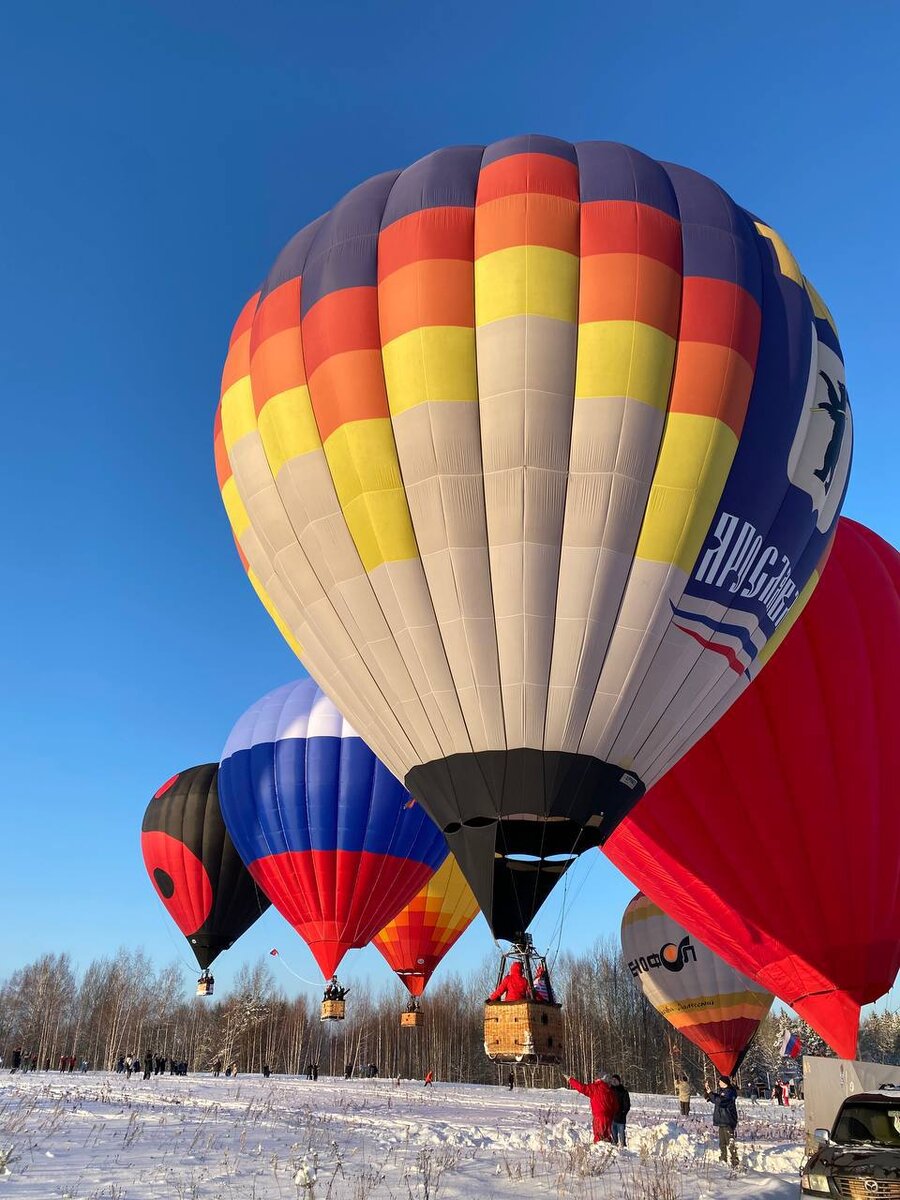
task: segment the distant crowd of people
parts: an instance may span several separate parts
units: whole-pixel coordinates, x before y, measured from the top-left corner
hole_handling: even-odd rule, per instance
[[[34,1071],[40,1069],[38,1055],[25,1051],[18,1047],[12,1051],[10,1073]],[[61,1073],[73,1073],[77,1070],[84,1074],[91,1069],[87,1059],[79,1059],[73,1055],[59,1055],[57,1070]],[[43,1071],[50,1071],[52,1066],[50,1057],[45,1057]],[[0,1069],[4,1064],[4,1060],[0,1055]]]

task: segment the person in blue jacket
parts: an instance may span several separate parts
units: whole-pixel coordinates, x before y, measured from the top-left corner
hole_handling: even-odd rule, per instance
[[[718,1129],[719,1137],[720,1158],[722,1162],[728,1162],[729,1158],[733,1167],[738,1166],[738,1157],[735,1137],[738,1118],[736,1102],[737,1092],[728,1076],[722,1075],[718,1081],[719,1087],[713,1091],[706,1090],[705,1099],[713,1104],[712,1125]]]

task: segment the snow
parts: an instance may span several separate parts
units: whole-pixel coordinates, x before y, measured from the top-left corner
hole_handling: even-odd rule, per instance
[[[159,1076],[147,1082],[105,1072],[86,1075],[14,1074],[0,1075],[0,1200],[223,1200],[487,1200],[526,1196],[573,1197],[589,1200],[738,1200],[797,1197],[803,1133],[802,1105],[787,1110],[768,1103],[740,1102],[740,1166],[736,1171],[720,1163],[708,1104],[695,1098],[690,1116],[682,1118],[672,1097],[633,1095],[626,1150],[591,1144],[588,1103],[571,1091],[438,1084],[426,1090],[421,1083],[392,1081],[241,1077],[229,1078]]]

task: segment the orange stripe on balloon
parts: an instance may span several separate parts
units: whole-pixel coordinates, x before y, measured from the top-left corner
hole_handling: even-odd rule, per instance
[[[380,325],[382,344],[386,344],[402,334],[419,327],[430,326],[455,326],[472,327],[474,323],[474,274],[472,261],[454,261],[446,259],[412,263],[399,269],[384,280],[378,289]]]
[[[319,433],[323,442],[339,427],[348,422],[389,416],[380,350],[352,350],[330,357],[319,366],[310,380],[310,395]]]
[[[229,348],[245,333],[250,329],[259,299],[260,293],[258,290],[245,304],[240,313],[233,327],[229,343]]]
[[[577,256],[579,252],[579,206],[577,202],[551,195],[530,192],[479,204],[478,221],[475,232],[475,256],[480,257],[499,250],[522,245],[539,245],[561,250]]]
[[[233,473],[225,444],[221,421],[221,411],[219,406],[216,411],[216,418],[214,432],[214,459],[217,480],[220,492]]]
[[[296,325],[272,335],[259,343],[251,357],[251,379],[254,405],[257,416],[269,399],[291,388],[301,387],[306,383],[300,327]]]
[[[251,344],[251,355],[255,352],[261,342],[287,329],[298,326],[300,322],[300,296],[301,282],[299,277],[294,277],[271,291],[261,300],[253,318]]]
[[[472,208],[454,206],[424,209],[401,218],[381,231],[378,244],[378,276],[379,284],[394,272],[416,261],[435,259],[456,259],[472,261],[475,213]]]
[[[676,368],[669,407],[670,411],[713,417],[727,424],[739,439],[747,410],[754,373],[742,355],[727,347],[700,342],[679,341]]]
[[[579,198],[578,170],[575,164],[555,156],[537,153],[523,153],[509,156],[495,161],[482,168],[479,176],[476,203],[480,206],[502,197],[526,192],[530,194],[541,193],[558,196],[577,202]]]
[[[681,288],[681,275],[657,259],[631,253],[607,253],[582,259],[579,298],[579,322],[584,323],[609,320],[637,321],[661,330],[673,338],[677,336]]]

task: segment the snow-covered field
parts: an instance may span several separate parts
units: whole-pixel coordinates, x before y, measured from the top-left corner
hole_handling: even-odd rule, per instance
[[[515,1196],[582,1197],[586,1200],[715,1200],[797,1196],[803,1109],[742,1102],[739,1134],[742,1164],[735,1172],[720,1163],[707,1103],[695,1098],[689,1118],[681,1118],[672,1098],[635,1095],[628,1127],[629,1148],[621,1152],[590,1144],[588,1101],[566,1090],[526,1090],[439,1084],[426,1091],[420,1082],[396,1085],[391,1081],[240,1077],[236,1079],[162,1076],[147,1082],[118,1075],[4,1074],[0,1078],[0,1195],[31,1200],[391,1200],[485,1200]]]

